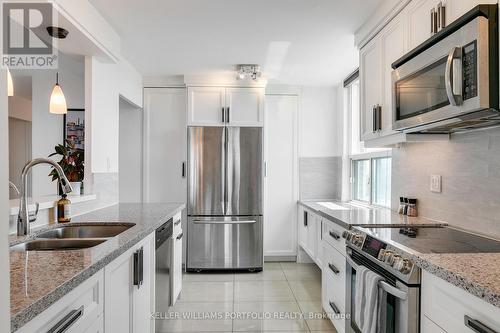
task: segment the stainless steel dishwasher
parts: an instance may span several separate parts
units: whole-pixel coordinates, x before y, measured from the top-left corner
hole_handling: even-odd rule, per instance
[[[155,313],[166,313],[171,305],[172,281],[172,252],[173,242],[172,238],[173,232],[173,219],[170,219],[160,227],[156,229],[155,238],[156,247],[155,288]]]

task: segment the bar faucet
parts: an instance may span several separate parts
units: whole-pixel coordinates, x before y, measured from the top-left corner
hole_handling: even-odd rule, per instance
[[[28,193],[27,174],[32,167],[38,164],[48,164],[53,166],[58,175],[62,191],[64,194],[69,193],[73,190],[60,165],[50,159],[44,158],[37,158],[27,162],[23,168],[21,175],[21,187],[19,212],[17,224],[17,236],[24,236],[29,234],[29,223],[36,221],[36,214],[38,210],[38,203],[35,214],[31,215],[29,213],[27,194]]]

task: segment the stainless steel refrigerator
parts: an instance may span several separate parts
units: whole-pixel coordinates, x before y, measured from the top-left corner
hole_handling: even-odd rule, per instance
[[[262,128],[254,127],[188,127],[188,214],[187,271],[216,270],[262,270],[263,262],[263,254],[262,179],[263,175]]]

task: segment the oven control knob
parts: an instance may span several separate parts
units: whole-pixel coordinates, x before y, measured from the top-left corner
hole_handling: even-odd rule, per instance
[[[355,234],[352,239],[353,244],[357,246],[361,246],[363,242],[363,236],[359,234]]]
[[[351,232],[347,231],[345,231],[342,233],[342,237],[348,241],[350,240],[352,235],[351,236]]]
[[[384,261],[385,257],[386,250],[385,249],[381,249],[378,255],[377,259],[380,261]]]
[[[389,261],[391,262],[388,262],[389,265],[393,267],[397,267],[396,266],[399,261],[401,261],[401,256],[397,254],[394,254],[391,259],[393,259]]]
[[[391,265],[391,261],[392,263],[394,259],[394,255],[393,251],[389,250],[386,250],[385,252],[385,256],[384,260],[387,264]]]
[[[413,267],[413,263],[408,259],[404,259],[403,258],[401,267],[398,269],[401,273],[406,274],[410,273]]]
[[[395,267],[393,268],[399,271],[402,268],[403,264],[404,261],[402,257],[398,255],[395,255],[394,258],[394,262],[392,266]]]

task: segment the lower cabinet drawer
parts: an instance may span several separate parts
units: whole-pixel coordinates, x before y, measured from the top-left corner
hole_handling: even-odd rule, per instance
[[[422,321],[421,325],[422,329],[422,333],[448,333],[445,331],[440,327],[432,321],[427,317],[426,316],[422,316]]]
[[[449,333],[470,333],[475,331],[469,327],[479,327],[484,326],[496,331],[500,331],[500,308],[496,307],[465,291],[429,273],[424,271],[422,282],[422,313],[443,330]],[[428,332],[436,332],[432,330]],[[485,333],[488,330],[484,329]]]
[[[322,230],[323,234],[322,237],[324,241],[325,241],[345,256],[345,251],[346,245],[345,240],[342,235],[345,229],[335,223],[325,219],[322,226]]]
[[[345,293],[346,279],[346,266],[345,257],[334,248],[327,243],[323,241],[323,257],[324,259],[322,271],[322,303],[324,311],[329,315],[332,322],[339,333],[345,332],[345,327],[346,323],[345,318],[345,301],[346,297]]]
[[[47,332],[53,330],[57,332],[57,329],[65,326],[69,327],[63,332],[70,332],[77,333],[86,332],[93,327],[100,316],[102,324],[103,308],[104,275],[102,269],[80,285],[48,308],[43,312],[25,325],[18,332],[22,333],[35,332]],[[102,332],[102,330],[93,330],[96,332]]]

